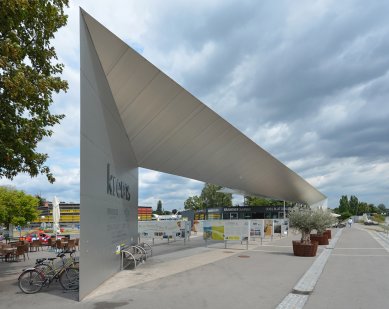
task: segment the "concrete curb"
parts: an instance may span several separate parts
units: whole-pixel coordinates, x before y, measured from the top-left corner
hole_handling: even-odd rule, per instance
[[[324,268],[331,253],[342,233],[343,229],[338,230],[338,231],[333,239],[331,239],[330,243],[322,252],[312,265],[295,286],[292,290],[283,300],[276,308],[279,309],[290,308],[299,309],[303,308],[309,296],[313,291],[316,284]]]

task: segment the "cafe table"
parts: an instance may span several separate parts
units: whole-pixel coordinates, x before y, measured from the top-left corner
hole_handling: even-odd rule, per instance
[[[5,254],[5,261],[7,261],[8,260],[9,262],[9,257],[16,253],[17,248],[11,247],[13,248],[2,248],[2,250]]]

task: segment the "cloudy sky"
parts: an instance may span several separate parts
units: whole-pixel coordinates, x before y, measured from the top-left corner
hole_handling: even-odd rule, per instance
[[[79,5],[163,71],[274,156],[295,171],[328,197],[330,207],[337,207],[340,195],[355,195],[362,201],[389,206],[389,26],[388,18],[389,2],[379,0],[307,1],[211,1],[207,0],[187,1],[116,1],[112,2],[91,0],[70,1],[68,25],[59,31],[54,42],[61,61],[65,64],[64,78],[69,81],[70,88],[67,93],[56,96],[52,111],[65,114],[66,118],[55,129],[54,136],[40,144],[40,150],[50,155],[49,164],[57,179],[53,186],[42,176],[32,179],[25,175],[18,176],[12,182],[2,179],[0,184],[11,184],[32,194],[40,194],[50,200],[55,194],[63,201],[79,202]],[[140,205],[156,206],[158,200],[162,200],[164,209],[183,208],[183,203],[188,196],[200,193],[203,183],[147,170],[140,170]],[[236,203],[242,200],[236,196]]]

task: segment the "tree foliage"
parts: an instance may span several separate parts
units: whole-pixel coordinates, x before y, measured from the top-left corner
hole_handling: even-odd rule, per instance
[[[348,200],[347,195],[343,195],[339,202],[339,207],[334,209],[334,212],[342,215],[340,219],[346,219],[353,215],[361,215],[371,213],[386,213],[387,210],[384,204],[380,204],[376,206],[370,202],[369,204],[365,202],[359,201],[357,197],[353,195]]]
[[[156,212],[158,215],[162,215],[163,214],[162,203],[160,199],[157,203],[157,207]]]
[[[317,209],[313,211],[313,220],[315,223],[315,228],[317,232],[318,235],[322,235],[325,230],[330,227],[337,222],[337,220],[328,209],[322,210],[324,209]]]
[[[349,204],[350,212],[354,215],[356,215],[357,214],[359,202],[357,197],[353,195],[351,196],[350,197]]]
[[[339,202],[339,207],[338,209],[339,213],[349,212],[350,208],[349,209],[349,204],[347,195],[342,195],[342,196]]]
[[[380,213],[386,213],[387,211],[386,206],[384,204],[380,203],[377,207]]]
[[[301,232],[301,243],[310,243],[310,235],[313,230],[316,230],[318,234],[322,234],[326,229],[336,222],[336,218],[334,218],[329,210],[316,209],[312,209],[308,206],[295,206],[289,210],[288,216],[291,227],[296,229]]]
[[[195,195],[188,198],[184,203],[184,209],[189,210],[198,210],[203,209],[203,202],[201,198],[199,196]]]
[[[232,195],[231,193],[227,193],[217,192],[223,187],[209,183],[205,183],[205,184],[202,190],[200,197],[203,202],[204,208],[225,207],[233,206],[232,205]]]
[[[247,206],[283,206],[284,201],[271,199],[265,198],[248,196],[244,196],[244,205]],[[285,202],[285,205],[288,206],[293,206],[293,203],[291,202]]]
[[[19,173],[24,172],[33,177],[40,173],[45,175],[50,182],[56,181],[48,166],[44,165],[49,155],[37,152],[37,145],[44,137],[52,135],[51,127],[58,123],[65,116],[52,114],[49,109],[53,101],[53,94],[68,90],[68,83],[59,76],[63,70],[63,64],[58,62],[56,52],[50,41],[54,38],[54,33],[67,23],[67,17],[64,13],[64,7],[68,5],[68,0],[1,0],[0,5],[0,113],[0,178],[5,177],[11,179]]]
[[[33,221],[38,217],[39,213],[37,208],[39,204],[39,199],[33,196],[17,190],[7,187],[0,187],[0,224],[4,224],[8,229],[10,224],[24,226],[29,222]]]
[[[301,242],[306,244],[310,243],[310,233],[314,230],[316,225],[314,220],[313,211],[310,207],[306,206],[296,206],[289,210],[288,215],[290,226],[291,228],[295,228],[297,230],[301,233]]]
[[[209,183],[205,183],[200,196],[195,195],[188,198],[184,203],[184,208],[188,210],[198,210],[207,208],[224,207],[228,207],[232,206],[232,194],[228,193],[218,192],[223,187]]]

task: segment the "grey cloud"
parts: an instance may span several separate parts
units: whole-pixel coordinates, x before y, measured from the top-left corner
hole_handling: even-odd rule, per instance
[[[341,194],[361,194],[361,200],[376,203],[383,202],[389,206],[387,189],[384,184],[389,182],[383,172],[371,170],[374,164],[385,166],[389,160],[389,103],[389,25],[387,16],[389,2],[356,0],[324,2],[248,1],[220,2],[199,1],[195,3],[178,1],[156,2],[136,6],[137,17],[145,28],[137,31],[136,38],[131,38],[131,29],[126,29],[126,39],[151,61],[238,128],[282,162],[296,166],[295,171],[305,178],[314,179],[322,177],[327,181],[318,184],[318,189],[330,197],[330,206],[337,206]],[[183,204],[190,192],[201,192],[202,184],[166,174],[162,174],[155,178],[148,179],[145,187],[140,190],[140,201],[152,198],[164,200],[164,206],[172,205],[176,208]],[[105,21],[107,28],[124,30],[124,21],[117,21],[111,16],[122,16],[112,7],[108,18],[102,2],[94,12],[96,18]],[[207,44],[212,44],[212,51],[196,61],[196,66],[186,66],[181,52],[187,55],[199,55]],[[327,107],[338,105],[347,110],[347,117],[338,121],[333,121],[338,115],[321,112]],[[287,123],[288,131],[276,141],[265,130]],[[77,126],[65,121],[67,127],[74,129],[61,134],[61,140],[67,141],[66,134],[73,135]],[[123,1],[120,11],[133,12],[130,5]],[[63,191],[70,192],[74,187],[63,184]],[[95,1],[85,4],[86,9],[95,7]],[[60,142],[53,139],[53,146],[63,147]],[[77,60],[65,60],[77,67]],[[54,154],[66,152],[66,150],[53,150]]]

